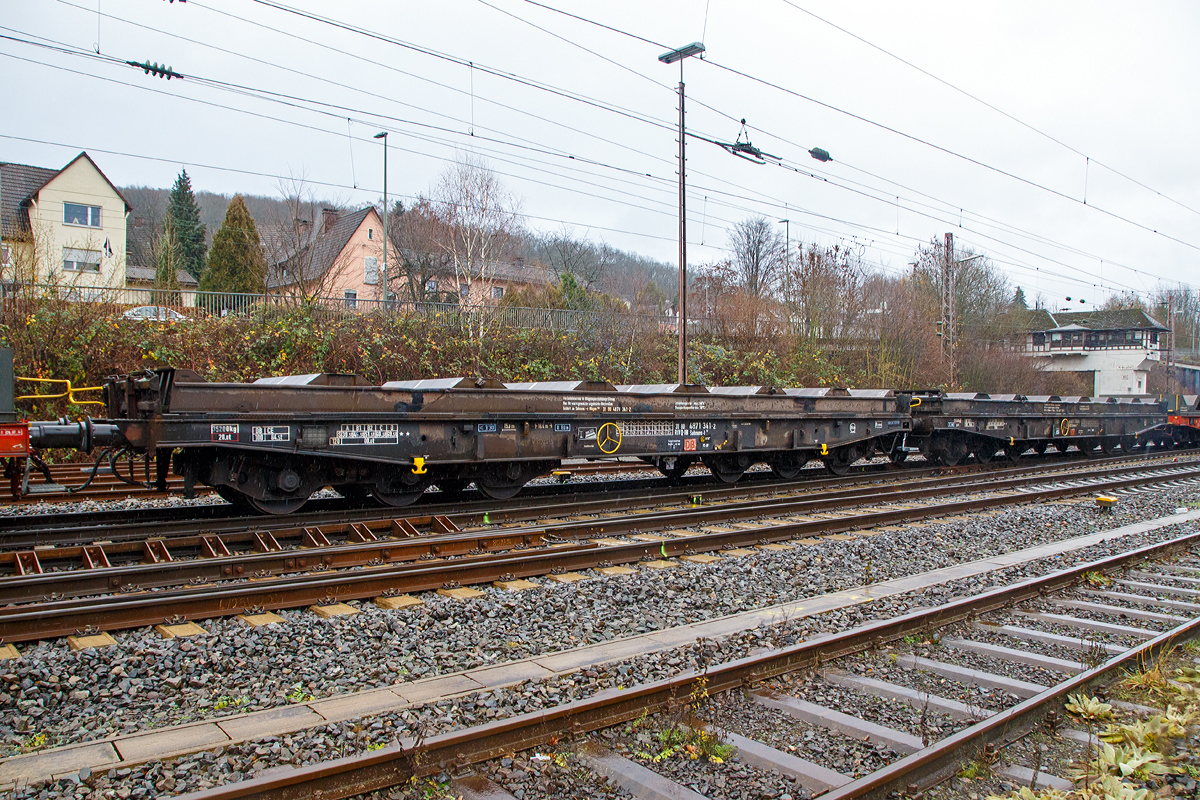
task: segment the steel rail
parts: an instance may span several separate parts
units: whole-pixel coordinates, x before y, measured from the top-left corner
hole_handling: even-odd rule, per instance
[[[140,532],[134,529],[156,525],[157,535],[197,533],[197,518],[209,532],[270,524],[313,525],[369,520],[390,512],[382,506],[365,507],[337,498],[309,501],[314,510],[278,517],[244,516],[228,505],[206,505],[175,508],[63,513],[30,517],[14,515],[0,516],[0,548],[28,547],[45,544],[82,544],[97,539],[148,537],[153,531]],[[903,475],[906,479],[949,474],[962,475],[977,473],[999,476],[1072,468],[1084,464],[1099,465],[1145,461],[1197,454],[1197,449],[1164,451],[1146,451],[1117,456],[1086,458],[1056,454],[1024,458],[1025,465],[996,469],[996,462],[948,467],[910,462],[908,466],[869,464],[853,468],[848,476],[814,478],[811,474],[789,481],[778,480],[763,470],[749,473],[738,483],[730,486],[703,475],[687,477],[669,489],[669,496],[684,498],[700,489],[705,496],[727,498],[767,491],[819,490]],[[664,480],[659,478],[618,481],[616,485],[586,484],[587,491],[579,493],[580,484],[530,486],[514,500],[504,504],[469,492],[467,498],[449,502],[438,500],[438,493],[430,493],[405,511],[425,515],[475,512],[481,521],[485,513],[498,522],[528,519],[543,507],[546,513],[562,513],[562,500],[576,494],[583,498],[610,498],[620,503],[647,498],[652,491],[663,497]],[[819,467],[810,472],[825,474]]]
[[[497,556],[478,557],[335,572],[321,572],[150,592],[127,593],[75,600],[57,600],[34,605],[0,608],[0,642],[19,642],[72,634],[89,629],[111,630],[151,625],[174,620],[193,620],[238,614],[257,609],[275,610],[350,599],[366,599],[399,592],[428,591],[452,584],[481,584],[507,577],[530,577],[565,570],[591,569],[604,563],[630,563],[649,558],[668,557],[760,542],[778,541],[818,533],[830,533],[903,521],[908,517],[922,517],[1056,499],[1101,488],[1110,490],[1175,480],[1182,476],[1146,476],[1113,480],[1103,485],[1070,486],[1019,494],[990,496],[910,509],[898,509],[745,530],[705,533],[685,538],[598,547],[568,546],[516,551]],[[1200,476],[1200,468],[1188,471],[1189,476]]]
[[[697,678],[704,677],[710,694],[751,686],[778,675],[815,668],[827,661],[874,648],[914,633],[922,633],[1076,584],[1090,571],[1102,572],[1199,544],[1198,532],[1079,565],[889,620],[873,622],[851,630],[769,652],[740,658],[698,672],[688,672],[648,684],[603,692],[586,699],[477,726],[440,734],[418,741],[406,737],[399,745],[183,795],[186,800],[298,800],[311,797],[334,800],[401,784],[407,780],[444,771],[462,772],[472,763],[545,744],[553,738],[570,738],[685,704]],[[877,772],[825,795],[834,800],[867,797],[880,800],[912,778],[900,765],[926,768],[926,781],[934,781],[952,764],[959,764],[956,752],[982,750],[983,744],[1035,728],[1048,703],[1068,692],[1099,682],[1106,672],[1200,631],[1197,618],[1055,688]]]
[[[661,480],[639,481],[637,487],[615,492],[602,490],[584,493],[575,499],[559,497],[505,507],[497,508],[493,500],[439,505],[423,503],[403,509],[408,517],[452,516],[460,528],[487,523],[527,521],[546,516],[592,513],[629,509],[631,504],[664,505],[676,502],[685,503],[698,494],[710,501],[801,491],[811,494],[829,488],[843,492],[852,490],[861,480],[840,478],[817,481],[755,481],[731,485],[706,483],[694,488],[672,488],[664,492]],[[137,542],[136,550],[145,539],[247,533],[268,530],[277,536],[289,536],[308,527],[376,523],[387,525],[399,509],[372,508],[277,517],[216,517],[210,509],[224,509],[221,505],[193,508],[203,520],[167,525],[158,524],[100,525],[57,530],[34,527],[0,533],[0,552],[50,546],[84,546],[101,539],[106,542]],[[1095,465],[1093,469],[1142,461],[1134,456],[1050,464],[1043,463],[1000,470],[953,468],[931,468],[914,474],[883,470],[878,477],[913,478],[913,485],[961,482],[982,473],[982,480],[1000,480],[1023,475],[1053,475],[1063,468],[1065,476],[1080,474],[1073,469],[1084,464]],[[1145,465],[1152,470],[1156,462]],[[876,485],[869,478],[866,485]]]
[[[215,535],[36,550],[39,566],[68,562],[77,565],[101,564],[132,556],[147,563],[82,568],[0,577],[0,605],[34,602],[52,597],[71,598],[122,590],[156,588],[253,576],[259,578],[301,571],[315,565],[336,569],[500,550],[545,544],[545,535],[571,539],[649,531],[668,526],[703,525],[770,514],[777,515],[846,508],[858,504],[926,499],[933,490],[952,487],[958,495],[979,490],[1000,491],[1040,481],[1030,476],[999,481],[957,477],[846,490],[817,497],[775,498],[579,522],[533,526],[528,529],[502,529],[458,534],[445,518],[415,518]],[[1072,473],[1073,481],[1150,471],[1173,471],[1200,465],[1200,461],[1168,465],[1132,465]],[[441,520],[442,535],[416,536],[416,526],[429,526],[435,519]],[[0,553],[0,565],[19,566],[22,553]],[[174,560],[180,553],[208,554],[204,557]],[[231,552],[256,545],[258,552]]]

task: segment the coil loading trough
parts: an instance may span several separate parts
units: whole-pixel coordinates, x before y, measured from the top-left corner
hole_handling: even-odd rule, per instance
[[[780,478],[795,477],[809,460],[820,459],[832,473],[843,474],[858,459],[899,448],[912,425],[908,396],[888,390],[786,389],[665,384],[620,386],[586,381],[503,384],[495,380],[461,378],[392,382],[373,387],[357,376],[323,374],[266,378],[250,384],[207,383],[190,370],[163,370],[111,379],[106,385],[107,419],[30,428],[33,447],[126,447],[156,464],[158,479],[165,480],[168,463],[191,487],[197,482],[215,487],[223,497],[267,513],[291,513],[314,492],[328,485],[349,496],[371,496],[388,505],[409,505],[431,486],[453,495],[473,482],[485,494],[500,499],[512,497],[527,481],[556,469],[564,458],[640,457],[669,477],[679,477],[699,459],[722,481],[735,482],[754,463],[767,463]]]

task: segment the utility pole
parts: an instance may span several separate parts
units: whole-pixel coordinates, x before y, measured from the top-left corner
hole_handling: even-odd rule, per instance
[[[1177,394],[1179,389],[1176,379],[1176,372],[1174,366],[1174,351],[1175,343],[1173,313],[1173,293],[1168,293],[1167,316],[1168,329],[1167,340],[1167,346],[1168,350],[1167,359],[1167,367],[1168,377],[1171,383],[1172,394]]]
[[[659,56],[659,61],[666,64],[680,63],[680,79],[678,84],[679,106],[679,149],[678,153],[679,223],[679,285],[677,309],[678,315],[678,383],[683,384],[687,383],[687,280],[686,257],[686,200],[685,196],[686,172],[685,143],[686,139],[685,120],[685,85],[683,79],[683,63],[686,58],[703,54],[705,50],[703,43],[695,42]]]
[[[955,364],[954,342],[956,331],[954,294],[955,296],[954,253],[953,233],[947,232],[945,236],[944,255],[942,270],[942,309],[941,318],[942,338],[941,347],[943,364],[948,367],[948,385],[953,388],[956,373]]]
[[[679,295],[678,338],[678,383],[687,384],[687,286],[686,253],[686,166],[685,147],[686,143],[685,128],[685,85],[683,79],[683,64],[681,59],[680,64],[680,81],[678,85],[679,105],[679,166],[678,173],[679,211]]]

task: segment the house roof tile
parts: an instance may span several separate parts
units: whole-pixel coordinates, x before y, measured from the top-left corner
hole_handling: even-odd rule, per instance
[[[1167,328],[1140,309],[1101,310],[1072,312],[1050,312],[1044,309],[1037,309],[1030,312],[1024,329],[1031,332],[1041,332],[1059,330],[1090,330],[1094,331],[1117,330],[1167,330]]]
[[[291,254],[272,265],[282,267],[283,271],[272,269],[268,278],[268,289],[321,278],[333,267],[352,237],[367,217],[375,214],[374,208],[369,206],[358,211],[340,214],[332,225],[324,227],[313,235],[310,241],[299,248],[299,252]]]
[[[22,238],[29,233],[28,211],[21,205],[61,171],[22,164],[0,162],[0,230],[5,238]]]
[[[22,238],[29,232],[28,204],[37,193],[53,179],[81,159],[86,159],[122,201],[127,213],[133,207],[84,150],[61,169],[52,169],[0,161],[0,229],[5,237]]]

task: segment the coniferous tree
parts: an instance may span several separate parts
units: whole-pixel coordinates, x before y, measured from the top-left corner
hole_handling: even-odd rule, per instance
[[[179,253],[180,265],[198,280],[204,271],[206,250],[206,228],[200,220],[200,210],[192,190],[190,179],[186,170],[182,170],[171,191],[167,213],[167,219],[171,221]]]
[[[1011,305],[1014,310],[1027,310],[1028,306],[1026,298],[1022,288],[1018,286],[1011,301]]]
[[[235,195],[229,204],[222,226],[214,236],[212,248],[209,254],[207,268],[200,281],[200,291],[230,293],[261,294],[265,292],[265,260],[257,228],[241,195]]]

